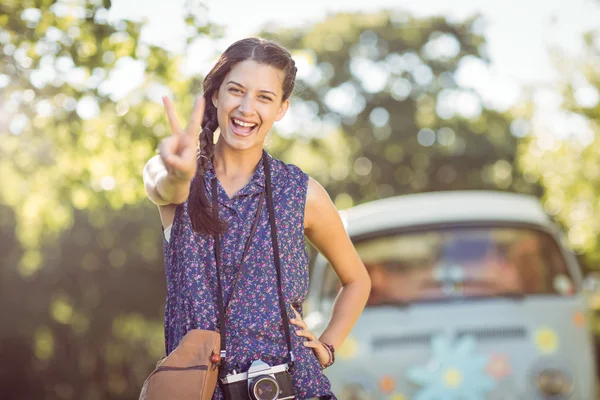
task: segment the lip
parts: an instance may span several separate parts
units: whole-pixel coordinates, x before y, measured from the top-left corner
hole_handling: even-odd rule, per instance
[[[233,116],[232,118],[231,116],[231,120],[237,120],[241,121],[245,123],[248,123],[258,125],[258,123],[254,121],[244,119],[244,118],[237,117]]]
[[[230,123],[231,121],[231,129],[233,133],[237,136],[242,137],[248,137],[252,135],[257,129],[259,125],[257,123],[243,119],[235,117],[232,117]],[[236,119],[242,121],[246,123],[251,123],[255,124],[254,128],[253,128],[248,132],[242,132],[238,130],[234,122],[233,124],[233,119]]]

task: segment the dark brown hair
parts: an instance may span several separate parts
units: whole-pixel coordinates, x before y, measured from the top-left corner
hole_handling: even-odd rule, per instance
[[[203,82],[203,96],[205,100],[204,125],[199,137],[199,141],[197,162],[198,166],[196,175],[192,181],[188,203],[188,208],[193,230],[199,233],[209,234],[222,233],[227,228],[225,223],[213,215],[211,203],[205,189],[203,176],[214,153],[214,132],[218,128],[217,111],[212,101],[213,95],[217,93],[226,76],[237,63],[248,60],[252,60],[260,64],[268,65],[280,70],[284,73],[282,102],[287,100],[293,92],[297,68],[290,54],[284,47],[273,41],[260,38],[248,38],[237,41],[228,47],[205,78]]]

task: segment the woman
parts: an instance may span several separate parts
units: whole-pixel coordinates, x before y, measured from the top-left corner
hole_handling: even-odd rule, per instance
[[[224,52],[203,82],[204,94],[196,103],[190,122],[185,131],[180,125],[170,101],[165,97],[164,102],[172,134],[161,142],[158,156],[153,157],[144,168],[144,182],[148,196],[158,206],[165,233],[165,263],[167,283],[165,322],[166,350],[169,355],[188,330],[196,328],[215,330],[218,325],[215,243],[213,234],[219,234],[221,249],[219,267],[223,300],[226,305],[227,351],[226,369],[228,373],[246,371],[252,362],[259,359],[270,365],[281,364],[287,355],[287,343],[282,326],[268,206],[263,207],[266,178],[263,155],[270,171],[278,246],[281,263],[282,289],[287,315],[293,327],[291,344],[295,359],[291,374],[297,399],[334,398],[328,381],[321,370],[332,363],[335,349],[342,344],[364,308],[370,288],[369,277],[344,228],[337,211],[325,190],[296,166],[286,164],[265,153],[263,147],[266,136],[275,122],[283,118],[288,108],[297,70],[289,52],[275,42],[251,37],[234,43]],[[342,284],[329,324],[318,339],[301,319],[301,306],[308,288],[308,260],[304,236],[330,261]],[[222,399],[221,388],[217,387],[213,398]],[[214,132],[219,127],[218,139],[214,145]],[[218,211],[218,219],[213,213],[213,203]]]

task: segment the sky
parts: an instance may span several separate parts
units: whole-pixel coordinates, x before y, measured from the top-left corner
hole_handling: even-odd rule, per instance
[[[580,45],[582,32],[589,29],[600,28],[600,2],[589,0],[441,0],[360,0],[310,0],[294,2],[268,0],[257,2],[230,0],[210,0],[206,2],[211,19],[226,26],[232,38],[239,38],[251,33],[267,21],[273,21],[284,25],[303,23],[308,23],[324,16],[326,12],[345,10],[370,11],[382,8],[402,8],[418,16],[442,15],[453,18],[464,19],[476,13],[484,14],[488,26],[484,30],[488,40],[490,55],[495,65],[502,74],[513,78],[520,82],[529,82],[552,79],[553,75],[546,52],[548,43],[557,43],[566,48],[577,49]],[[242,23],[237,22],[236,14],[245,16]]]
[[[464,19],[476,13],[482,13],[486,20],[485,34],[488,40],[489,52],[495,68],[503,75],[524,83],[547,81],[555,77],[547,54],[548,44],[558,44],[569,52],[575,52],[581,49],[581,34],[587,30],[600,28],[600,2],[596,0],[406,0],[309,0],[299,1],[269,0],[248,1],[244,0],[203,0],[203,4],[208,8],[207,18],[225,27],[227,34],[225,41],[229,43],[237,39],[254,34],[263,25],[274,22],[285,26],[307,24],[322,18],[329,12],[348,11],[373,11],[383,8],[397,8],[406,10],[417,16],[443,15],[451,18]],[[113,0],[113,15],[148,18],[149,28],[145,33],[146,38],[153,42],[173,43],[183,28],[180,23],[184,0],[146,0],[144,9],[140,10],[138,0]]]
[[[191,49],[194,56],[188,57],[187,72],[192,73],[206,73],[210,67],[215,50],[222,50],[233,41],[254,34],[263,26],[274,23],[288,27],[313,23],[331,13],[342,11],[375,11],[383,8],[402,9],[416,16],[442,15],[447,18],[460,20],[480,13],[484,18],[483,33],[487,40],[491,65],[466,64],[457,76],[461,85],[475,89],[489,105],[502,110],[509,107],[521,98],[523,87],[534,86],[538,88],[535,101],[550,130],[564,129],[567,124],[563,116],[561,122],[550,120],[558,117],[560,98],[555,91],[542,88],[554,86],[561,78],[549,55],[549,48],[557,46],[565,59],[574,59],[582,52],[582,33],[591,30],[600,30],[600,0],[370,0],[305,0],[301,1],[269,0],[248,1],[232,0],[204,0],[200,2],[207,7],[206,19],[225,27],[226,37],[220,42],[208,39],[198,40]],[[113,0],[111,14],[113,18],[148,19],[141,39],[178,51],[183,43],[180,39],[185,28],[181,22],[184,0],[146,0],[142,9],[137,0]],[[592,104],[600,100],[597,92],[583,88],[580,92],[583,101]]]

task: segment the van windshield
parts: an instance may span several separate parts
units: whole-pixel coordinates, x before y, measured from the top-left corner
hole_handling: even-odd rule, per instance
[[[368,305],[403,304],[431,300],[445,300],[451,298],[510,296],[521,297],[531,295],[546,294],[569,295],[573,293],[574,287],[563,257],[555,240],[548,234],[531,229],[514,227],[461,228],[455,228],[424,230],[416,232],[382,236],[356,243],[356,248],[371,276],[372,289]]]

